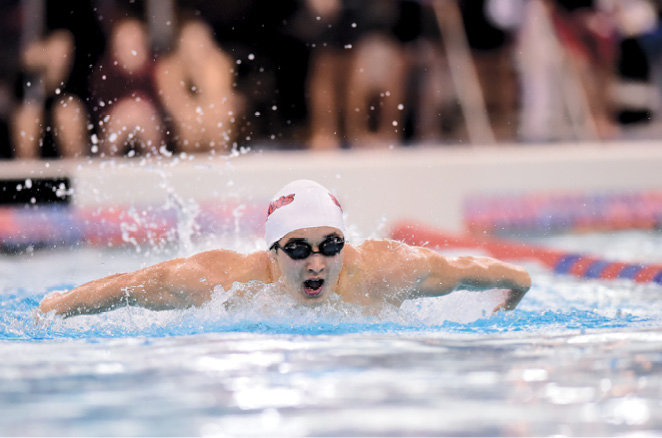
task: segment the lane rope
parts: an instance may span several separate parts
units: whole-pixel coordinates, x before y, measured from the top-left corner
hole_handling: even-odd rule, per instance
[[[652,283],[662,284],[662,264],[629,263],[606,260],[596,256],[553,249],[517,242],[489,237],[477,237],[473,235],[455,235],[411,221],[405,221],[395,224],[390,233],[390,238],[412,245],[422,246],[439,250],[478,249],[497,259],[508,260],[533,260],[542,264],[557,274],[564,274],[587,279],[628,279],[640,283]]]

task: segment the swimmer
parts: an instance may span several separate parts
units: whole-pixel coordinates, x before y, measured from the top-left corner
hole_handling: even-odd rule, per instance
[[[39,310],[43,313],[53,312],[67,317],[82,314],[98,313],[129,305],[161,310],[199,306],[210,300],[216,285],[228,291],[240,284],[256,281],[274,285],[279,292],[289,295],[305,306],[329,301],[336,294],[345,302],[376,310],[389,305],[399,307],[405,300],[446,295],[457,290],[473,290],[506,289],[504,299],[493,311],[514,309],[532,285],[529,274],[520,267],[485,257],[447,257],[427,248],[415,247],[391,240],[368,240],[357,246],[346,243],[342,208],[336,197],[315,181],[299,180],[288,184],[276,193],[269,206],[265,232],[268,249],[245,255],[222,249],[203,252],[190,257],[170,260],[130,273],[116,274],[81,285],[67,292],[49,294],[40,302]]]

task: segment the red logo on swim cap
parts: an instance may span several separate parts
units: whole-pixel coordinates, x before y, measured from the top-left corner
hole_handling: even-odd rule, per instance
[[[276,200],[270,203],[268,210],[268,214],[267,217],[269,217],[273,212],[279,208],[289,204],[293,202],[295,195],[296,194],[291,194],[286,196],[282,196]]]
[[[341,212],[343,212],[343,210],[339,202],[335,196],[330,193],[329,194],[329,195],[334,203],[340,208]]]

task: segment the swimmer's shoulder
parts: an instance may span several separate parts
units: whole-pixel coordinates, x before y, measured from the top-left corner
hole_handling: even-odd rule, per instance
[[[398,241],[387,239],[379,240],[369,239],[354,247],[351,247],[352,251],[347,254],[349,261],[362,265],[366,268],[382,268],[404,260],[411,261],[421,256],[419,249]]]
[[[198,253],[190,257],[187,261],[199,265],[203,270],[221,275],[229,275],[235,278],[236,281],[249,281],[253,280],[266,281],[270,280],[270,262],[268,253],[265,251],[259,251],[247,254],[243,254],[235,251],[220,249]]]
[[[390,257],[398,255],[407,255],[418,250],[418,248],[410,246],[402,242],[388,239],[382,239],[378,240],[374,239],[366,240],[359,245],[355,247],[362,257],[373,258],[382,258],[388,256]]]
[[[356,262],[362,266],[362,268],[381,273],[388,271],[398,272],[404,270],[420,269],[427,265],[430,251],[428,249],[415,246],[411,246],[396,240],[385,239],[383,240],[367,240],[356,247],[357,256],[355,258]]]

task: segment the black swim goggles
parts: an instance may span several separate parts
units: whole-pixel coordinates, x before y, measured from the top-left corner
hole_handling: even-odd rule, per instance
[[[337,236],[330,236],[320,243],[318,251],[313,251],[312,246],[308,243],[304,241],[300,241],[296,240],[288,242],[285,246],[281,246],[277,241],[270,249],[280,249],[289,256],[292,260],[303,260],[314,254],[321,254],[328,257],[335,256],[340,253],[344,246],[344,240]]]

